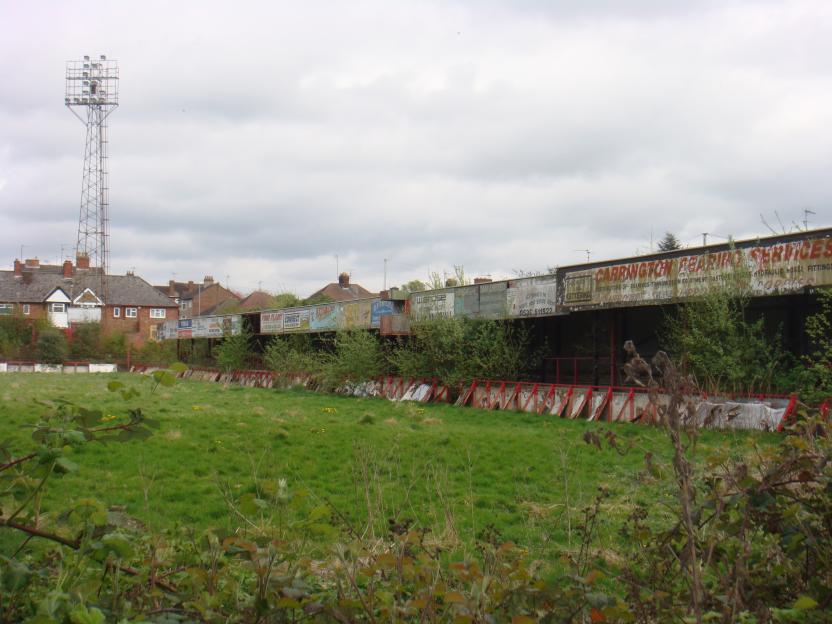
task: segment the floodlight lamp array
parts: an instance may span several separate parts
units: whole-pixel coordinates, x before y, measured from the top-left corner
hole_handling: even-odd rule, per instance
[[[119,69],[116,61],[108,60],[105,55],[100,55],[97,60],[92,60],[88,55],[83,57],[83,61],[67,61],[66,66],[66,81],[65,106],[89,106],[112,107],[118,106],[118,91]]]

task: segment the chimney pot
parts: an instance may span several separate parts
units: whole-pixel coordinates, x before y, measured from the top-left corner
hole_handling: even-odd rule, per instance
[[[212,275],[208,275],[204,276],[204,282],[203,282],[206,286],[214,283],[214,279]]]
[[[63,264],[63,278],[71,278],[73,274],[73,266],[71,260],[65,260]]]
[[[339,286],[343,288],[348,288],[350,284],[350,277],[348,273],[344,272],[339,275],[338,282],[339,280]]]

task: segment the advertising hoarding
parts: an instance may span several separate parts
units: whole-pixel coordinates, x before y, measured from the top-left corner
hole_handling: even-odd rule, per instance
[[[436,318],[449,318],[454,316],[454,307],[455,295],[453,290],[447,290],[443,291],[434,291],[414,293],[410,295],[410,314],[412,319],[416,321],[428,320]]]
[[[507,293],[507,304],[508,316],[519,318],[550,316],[557,314],[557,275],[545,275],[526,278],[511,281]]]
[[[721,251],[704,251],[693,254],[608,265],[584,270],[564,271],[562,288],[562,306],[568,310],[675,302],[723,288],[735,288],[754,296],[778,295],[798,292],[806,288],[832,285],[832,238],[807,238],[783,242],[769,241],[763,243],[749,242]]]

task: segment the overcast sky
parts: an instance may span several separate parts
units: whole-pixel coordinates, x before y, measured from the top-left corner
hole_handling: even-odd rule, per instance
[[[384,259],[388,258],[388,286],[463,264],[467,274],[509,278],[515,269],[532,270],[584,261],[588,248],[594,260],[643,253],[668,230],[692,246],[708,231],[714,240],[768,234],[760,214],[778,231],[793,229],[810,207],[810,228],[832,224],[832,3],[827,0],[750,1],[638,0],[529,0],[294,2],[44,2],[0,0],[0,264],[7,269],[20,254],[53,261],[76,244],[85,127],[63,107],[65,61],[103,53],[119,62],[121,107],[110,116],[111,262],[114,272],[134,271],[155,284],[212,275],[244,293],[258,287],[306,295],[336,278],[336,253],[342,269],[371,291],[382,288]]]

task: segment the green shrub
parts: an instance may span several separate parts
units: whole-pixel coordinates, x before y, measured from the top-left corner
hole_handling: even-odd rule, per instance
[[[832,289],[823,289],[818,295],[819,311],[806,319],[806,333],[811,342],[811,353],[804,359],[803,366],[799,368],[798,381],[801,398],[813,402],[818,402],[832,396]]]
[[[323,371],[326,355],[316,349],[311,336],[303,334],[285,336],[277,336],[273,338],[266,348],[264,356],[264,361],[267,368],[278,373],[286,374],[305,373],[318,376]]]
[[[32,350],[34,346],[33,335],[46,326],[44,321],[27,319],[18,314],[6,316],[0,316],[0,356],[8,358],[18,358],[25,359],[32,355]]]
[[[122,360],[126,359],[126,338],[123,332],[112,332],[103,336],[100,343],[99,356],[103,360],[107,361]]]
[[[662,339],[669,352],[683,355],[682,362],[686,369],[694,375],[704,390],[710,393],[723,392],[739,393],[769,391],[773,388],[775,375],[783,367],[787,357],[780,345],[780,335],[770,337],[765,333],[763,318],[752,321],[748,319],[746,298],[716,292],[679,306],[674,316],[667,318]]]
[[[101,345],[101,326],[97,323],[84,323],[76,325],[73,329],[72,336],[69,346],[69,356],[74,359],[93,359],[100,357]]]
[[[245,332],[240,333],[241,334],[226,337],[214,350],[214,358],[221,369],[226,372],[233,370],[245,369],[252,354],[251,339],[250,335]]]
[[[133,352],[131,358],[134,363],[149,364],[156,364],[166,366],[178,360],[176,349],[176,341],[163,341],[159,342],[153,341],[149,341]]]
[[[42,331],[37,339],[36,352],[38,360],[44,363],[53,364],[59,364],[66,360],[68,352],[68,346],[66,336],[58,329],[49,328]]]
[[[334,353],[327,358],[325,369],[325,383],[328,387],[333,388],[348,380],[353,381],[364,381],[379,377],[385,372],[387,368],[385,356],[377,334],[366,330],[351,330],[339,331],[336,336]]]
[[[398,372],[405,377],[422,378],[437,378],[452,389],[474,378],[517,379],[533,371],[539,366],[545,345],[535,349],[531,349],[531,337],[525,325],[506,321],[462,318],[442,318],[418,323],[413,326],[411,338],[394,351],[390,357]]]

